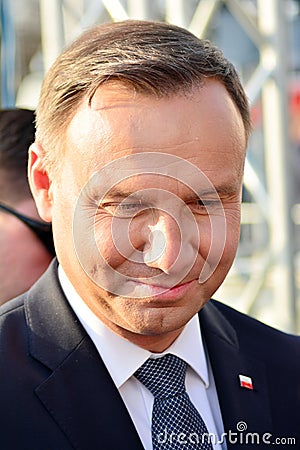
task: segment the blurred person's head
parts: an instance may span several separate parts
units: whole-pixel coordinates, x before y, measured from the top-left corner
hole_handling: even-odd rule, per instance
[[[23,109],[1,109],[0,114],[0,304],[18,295],[28,289],[45,270],[52,258],[53,252],[51,226],[41,221],[29,188],[27,174],[28,148],[34,140],[34,111]]]

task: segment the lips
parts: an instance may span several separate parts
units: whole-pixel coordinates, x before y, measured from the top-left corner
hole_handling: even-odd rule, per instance
[[[140,297],[153,297],[156,299],[165,299],[174,300],[182,298],[187,292],[190,288],[194,280],[188,282],[170,287],[161,286],[142,283],[138,282],[134,282],[135,285],[134,294]]]

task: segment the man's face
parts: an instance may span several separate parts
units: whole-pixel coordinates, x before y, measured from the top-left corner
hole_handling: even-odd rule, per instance
[[[86,100],[81,104],[66,131],[65,151],[58,180],[53,181],[50,189],[53,203],[52,220],[58,258],[73,285],[83,299],[101,320],[117,333],[138,344],[154,351],[161,351],[173,341],[190,318],[200,310],[223,281],[234,259],[239,237],[240,199],[245,143],[244,127],[240,115],[224,87],[217,81],[207,80],[202,87],[195,88],[189,93],[160,98],[139,94],[119,83],[111,83],[99,88],[89,106]]]

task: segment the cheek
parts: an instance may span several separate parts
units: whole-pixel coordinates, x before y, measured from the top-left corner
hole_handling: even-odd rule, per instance
[[[125,222],[113,220],[112,217],[102,217],[95,222],[93,233],[94,233],[97,249],[104,263],[113,268],[117,268],[121,264],[130,257],[133,248],[128,233],[128,229]]]
[[[199,280],[200,284],[208,283],[207,288],[213,292],[220,286],[228,272],[234,260],[239,240],[239,220],[231,220],[231,217],[224,216],[226,219],[224,227],[224,220],[219,220],[215,221],[214,226],[207,228],[205,235],[200,246],[200,251],[201,257],[204,262],[200,273]]]
[[[214,266],[218,265],[220,261],[231,260],[235,255],[239,240],[239,214],[226,214],[226,210],[224,215],[207,217],[206,220],[202,219],[199,225],[200,240],[199,253],[200,255],[209,265]]]
[[[231,264],[235,256],[239,242],[240,232],[240,215],[238,210],[233,214],[231,213],[226,215],[226,241],[224,249],[224,258],[228,259]]]
[[[72,232],[74,224],[73,222],[74,212],[77,202],[77,197],[71,194],[70,189],[66,184],[60,185],[57,181],[56,185],[53,181],[52,186],[52,195],[53,199],[52,214],[52,225],[56,246],[59,252],[63,252],[64,248],[68,248],[68,252],[70,251],[69,247],[71,242],[73,238],[73,232]]]
[[[59,260],[60,261],[73,258],[74,251],[73,244],[73,232],[72,213],[68,206],[64,207],[60,207],[56,202],[54,209],[53,207],[52,222],[53,237],[55,243],[56,253]]]
[[[198,222],[199,233],[200,237],[200,243],[199,252],[201,256],[204,260],[214,260],[219,259],[223,252],[225,246],[226,240],[226,221],[224,216],[207,216],[204,218],[202,218],[200,223]]]
[[[125,261],[136,263],[141,263],[143,260],[143,251],[147,241],[145,228],[145,222],[142,218],[126,219],[114,218],[108,217],[99,224],[97,233],[99,237],[98,242],[98,247],[101,251],[102,254],[109,263],[115,267],[121,264]]]

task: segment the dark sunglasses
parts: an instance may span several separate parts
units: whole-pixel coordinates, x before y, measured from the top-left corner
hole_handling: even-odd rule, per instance
[[[50,224],[35,220],[24,215],[5,205],[0,203],[0,209],[16,217],[32,230],[48,250],[54,257],[55,254],[52,232],[52,225]]]

